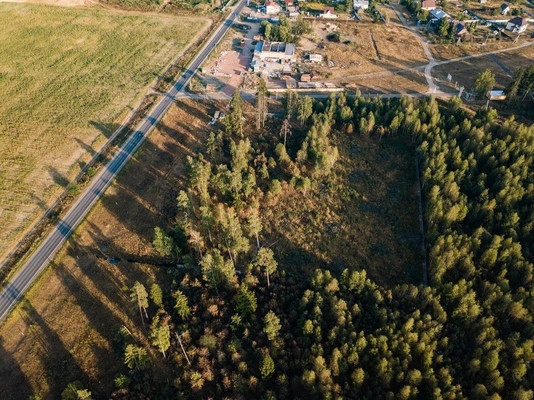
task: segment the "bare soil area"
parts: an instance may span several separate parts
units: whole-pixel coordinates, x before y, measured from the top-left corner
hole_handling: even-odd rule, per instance
[[[428,60],[420,44],[413,33],[401,26],[394,24],[382,25],[360,22],[344,22],[340,21],[336,23],[328,23],[318,22],[314,24],[314,33],[304,41],[303,53],[307,51],[326,55],[333,64],[319,65],[315,69],[323,75],[332,78],[341,78],[355,75],[359,75],[396,70],[403,70],[426,64]],[[340,43],[327,40],[328,35],[336,30],[340,30]],[[313,51],[310,45],[316,39],[318,44]],[[403,49],[402,53],[399,48]]]

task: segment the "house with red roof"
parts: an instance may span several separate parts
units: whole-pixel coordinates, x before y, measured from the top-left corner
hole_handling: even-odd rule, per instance
[[[277,14],[281,12],[281,8],[280,7],[277,3],[270,1],[269,1],[265,3],[266,13],[269,14]]]
[[[321,18],[329,19],[333,19],[337,18],[337,16],[333,7],[326,7],[323,9],[323,13],[318,16]]]

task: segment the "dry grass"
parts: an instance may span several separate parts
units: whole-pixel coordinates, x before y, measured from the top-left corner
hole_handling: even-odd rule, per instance
[[[139,153],[134,158],[98,204],[45,273],[34,286],[22,304],[18,306],[0,331],[0,385],[5,399],[26,398],[33,393],[45,399],[58,399],[64,386],[73,379],[80,380],[92,392],[95,398],[108,398],[113,388],[113,380],[118,372],[127,373],[117,349],[116,334],[122,324],[134,334],[130,340],[151,347],[146,338],[147,332],[142,328],[137,311],[130,303],[128,290],[137,279],[148,287],[159,273],[158,281],[164,282],[165,269],[148,265],[155,257],[151,243],[154,226],[164,226],[175,211],[176,192],[183,182],[185,157],[193,153],[200,145],[214,106],[185,100],[180,108],[173,107]],[[160,356],[153,352],[153,360],[161,371],[160,379],[166,379],[165,366],[157,364]],[[121,259],[116,265],[107,262],[107,258]]]
[[[281,263],[289,270],[299,267],[310,268],[365,269],[369,277],[382,286],[391,287],[401,282],[407,281],[418,283],[422,281],[422,271],[414,157],[414,149],[412,145],[400,138],[386,138],[381,141],[377,137],[363,138],[357,134],[349,135],[337,132],[335,140],[340,151],[340,156],[333,179],[328,185],[320,185],[319,194],[304,195],[293,192],[291,188],[286,188],[286,197],[281,198],[277,207],[270,207],[271,230],[273,234],[272,242],[276,242],[275,250]]]
[[[517,43],[514,44],[512,40],[506,39],[500,40],[488,40],[485,46],[475,41],[467,42],[463,42],[459,45],[453,44],[435,44],[431,46],[431,48],[433,55],[437,61],[443,61],[466,56],[473,55],[495,51],[509,49],[515,47],[519,44],[523,43],[527,39],[522,39]],[[515,52],[512,49],[510,53]]]
[[[432,73],[436,83],[442,90],[453,92],[457,90],[454,85],[456,81],[458,87],[463,86],[468,90],[473,84],[476,75],[480,72],[488,69],[494,73],[496,78],[496,88],[504,88],[511,82],[512,78],[508,72],[514,73],[521,67],[528,67],[532,65],[534,57],[534,45],[508,52],[482,56],[465,60],[457,61],[437,66],[433,68]],[[447,82],[447,73],[453,77],[452,82]],[[503,69],[499,62],[507,69]]]
[[[421,45],[413,34],[403,27],[391,23],[387,26],[361,22],[357,23],[335,22],[341,32],[341,44],[328,41],[326,37],[331,31],[323,22],[314,24],[314,33],[310,39],[323,41],[325,49],[317,48],[314,52],[325,54],[336,64],[334,68],[325,67],[313,68],[324,75],[328,75],[332,78],[342,78],[355,75],[363,75],[372,73],[404,70],[423,65],[428,62]],[[401,46],[403,51],[398,51]]]
[[[91,9],[67,9],[43,6],[0,3],[1,45],[0,81],[2,88],[0,95],[0,195],[0,224],[3,228],[0,234],[0,259],[4,255],[76,174],[115,129],[129,110],[168,63],[177,56],[207,22],[202,19],[133,14]]]

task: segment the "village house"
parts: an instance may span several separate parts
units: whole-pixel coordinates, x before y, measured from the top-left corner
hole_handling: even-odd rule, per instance
[[[500,13],[503,15],[507,15],[510,10],[510,7],[505,3],[503,3],[500,7]]]
[[[297,6],[288,6],[290,7],[286,7],[286,13],[290,19],[292,19],[296,18],[299,14],[299,7]]]
[[[462,38],[462,39],[466,40],[470,40],[471,36],[469,32],[464,24],[457,22],[454,27],[455,29],[455,35],[456,39]]]
[[[505,29],[509,31],[511,31],[515,33],[520,33],[525,32],[528,26],[528,23],[526,18],[519,17],[515,17],[508,21]]]
[[[369,8],[369,0],[353,0],[353,8],[356,12],[361,9],[361,10],[365,10]]]
[[[281,9],[279,5],[277,3],[270,1],[269,1],[265,3],[266,14],[276,14],[280,13]]]
[[[287,10],[288,7],[293,7],[295,5],[294,0],[284,0],[284,4]]]
[[[447,18],[451,21],[451,17],[446,13],[442,10],[438,8],[435,9],[430,11],[430,14],[433,21],[431,22],[437,22],[443,18]]]
[[[437,8],[435,0],[422,0],[421,5],[421,9],[424,10],[430,11],[435,9]]]
[[[333,7],[325,7],[322,14],[319,15],[320,18],[329,19],[333,19],[337,18],[337,15],[336,15]]]
[[[262,70],[266,63],[275,63],[279,64],[278,69],[283,71],[284,64],[296,62],[295,49],[295,45],[289,43],[279,42],[259,41],[256,45],[254,52],[253,59],[251,63],[251,67],[254,72],[259,72]]]

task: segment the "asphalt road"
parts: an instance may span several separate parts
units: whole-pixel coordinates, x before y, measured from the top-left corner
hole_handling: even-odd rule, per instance
[[[184,73],[174,85],[163,97],[150,113],[140,124],[109,163],[95,176],[89,185],[59,223],[20,269],[9,281],[0,294],[0,321],[4,319],[17,302],[22,299],[29,287],[48,264],[73,231],[84,218],[109,185],[135,152],[149,133],[174,102],[189,80],[221,39],[245,6],[246,0],[241,0],[231,13],[219,27],[190,64]]]

